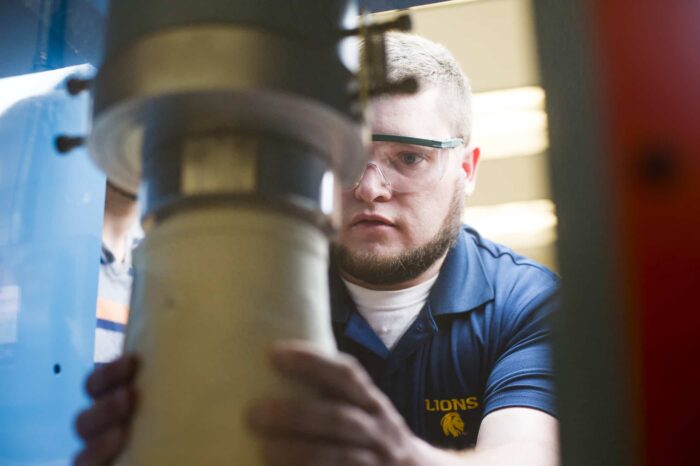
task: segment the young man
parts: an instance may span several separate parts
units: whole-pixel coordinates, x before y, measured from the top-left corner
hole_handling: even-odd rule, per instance
[[[282,374],[326,395],[314,400],[265,400],[251,407],[247,422],[261,440],[263,455],[269,465],[556,465],[557,441],[546,316],[555,308],[558,279],[551,272],[501,246],[489,242],[459,222],[465,196],[473,191],[479,156],[469,145],[471,124],[469,84],[452,56],[442,47],[416,36],[390,33],[387,44],[389,67],[394,79],[410,74],[418,78],[422,88],[417,95],[385,97],[372,102],[373,156],[354,186],[343,194],[343,224],[333,248],[331,278],[332,322],[340,350],[348,354],[332,359],[299,342],[279,343],[271,352],[272,366]],[[116,454],[126,438],[126,425],[133,408],[133,393],[127,386],[135,371],[135,361],[126,358],[92,375],[87,388],[97,402],[77,419],[77,429],[87,445],[76,461],[77,465],[103,464]]]
[[[125,327],[128,318],[130,297],[133,279],[131,252],[143,235],[139,224],[138,213],[138,203],[136,197],[123,191],[107,181],[106,189],[98,288],[97,313],[97,325],[95,337],[94,360],[96,365],[104,364],[113,360],[121,355],[122,351]]]

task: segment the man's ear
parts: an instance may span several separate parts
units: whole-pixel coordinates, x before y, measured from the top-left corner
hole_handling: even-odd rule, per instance
[[[480,148],[476,147],[469,147],[466,151],[462,165],[462,167],[465,173],[465,192],[466,196],[470,196],[475,189],[477,172],[480,159]]]

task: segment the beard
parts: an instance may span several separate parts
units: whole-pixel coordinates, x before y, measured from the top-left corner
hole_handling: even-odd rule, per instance
[[[426,271],[452,247],[456,241],[461,225],[461,216],[464,204],[463,183],[457,182],[453,193],[448,212],[438,232],[425,244],[401,252],[395,255],[385,255],[364,251],[354,252],[342,244],[332,243],[331,248],[331,260],[339,269],[357,279],[369,284],[378,285],[394,285],[414,279]]]

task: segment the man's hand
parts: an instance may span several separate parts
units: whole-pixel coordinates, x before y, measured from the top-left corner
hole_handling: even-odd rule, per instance
[[[414,436],[388,399],[372,382],[367,374],[352,357],[345,355],[330,357],[301,342],[289,342],[276,345],[270,354],[273,367],[286,377],[305,385],[321,396],[302,400],[263,400],[251,407],[248,413],[249,425],[261,439],[263,458],[270,466],[311,466],[315,465],[354,466],[443,466],[492,464],[497,465],[557,465],[556,440],[556,420],[545,413],[525,408],[507,408],[489,414],[482,423],[476,450],[459,452],[436,449]],[[109,464],[122,450],[127,439],[128,425],[135,411],[136,397],[132,383],[137,370],[137,359],[131,356],[125,356],[94,371],[87,381],[86,390],[95,402],[76,419],[76,430],[86,444],[74,461],[74,466],[103,466]]]
[[[86,391],[94,402],[89,408],[80,413],[76,419],[75,427],[78,434],[84,442],[84,447],[74,460],[74,466],[101,466],[107,464],[118,455],[125,443],[127,436],[127,426],[134,412],[136,399],[135,392],[131,384],[137,369],[137,361],[135,357],[129,356],[124,356],[111,363],[107,364],[96,369],[86,381]]]
[[[273,346],[270,357],[273,367],[285,377],[308,387],[321,396],[311,399],[288,399],[266,400],[255,403],[248,411],[248,422],[254,433],[261,437],[263,458],[271,466],[351,465],[356,466],[403,466],[445,464],[436,462],[443,454],[414,436],[388,398],[375,386],[366,372],[352,357],[340,354],[332,358],[301,342],[287,342]]]

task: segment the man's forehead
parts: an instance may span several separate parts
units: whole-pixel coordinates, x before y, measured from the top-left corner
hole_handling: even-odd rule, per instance
[[[409,95],[395,95],[376,98],[371,101],[368,117],[368,121],[373,133],[390,134],[439,139],[451,137],[450,127],[446,112],[440,108],[439,90],[435,88],[427,88],[415,94]]]

